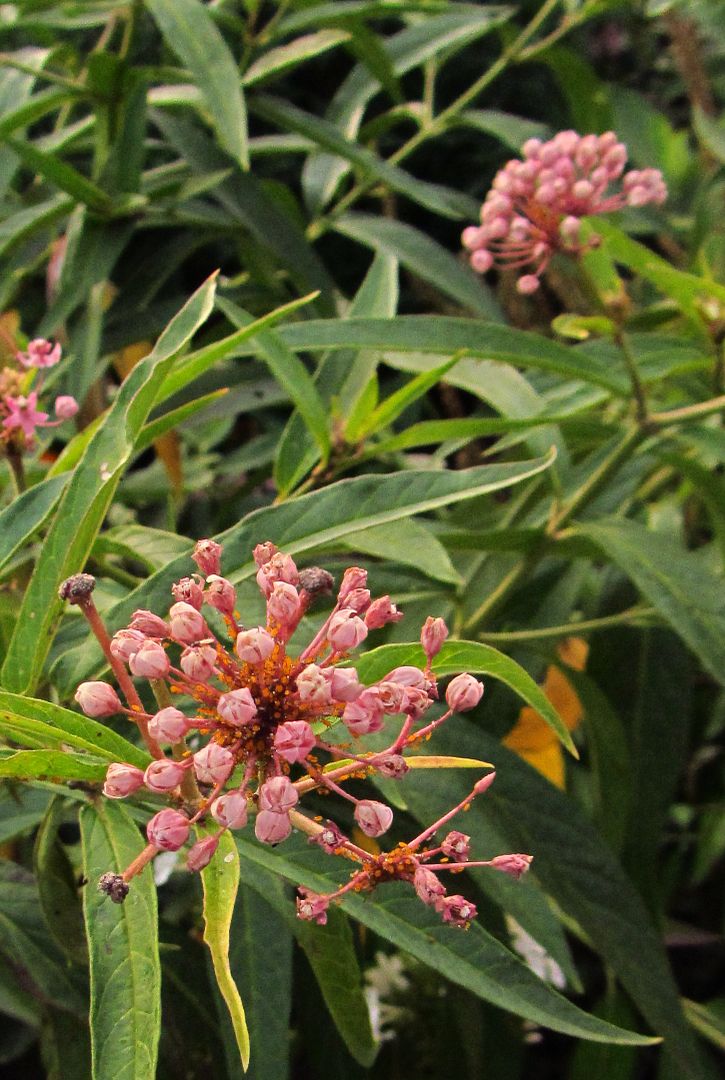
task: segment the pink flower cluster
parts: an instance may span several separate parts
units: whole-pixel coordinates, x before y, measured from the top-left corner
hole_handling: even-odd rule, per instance
[[[598,243],[598,238],[590,237],[585,246],[581,238],[581,218],[619,210],[625,206],[642,207],[648,204],[660,205],[667,199],[667,190],[661,173],[658,169],[631,170],[624,174],[628,151],[613,132],[581,136],[573,131],[563,131],[547,142],[532,138],[523,145],[523,160],[513,158],[498,172],[481,209],[481,225],[466,228],[462,235],[462,244],[470,253],[470,263],[474,270],[483,274],[494,266],[501,269],[528,269],[517,282],[519,292],[530,295],[538,288],[541,276],[556,250],[575,254]],[[621,178],[621,190],[611,192],[610,187]]]
[[[307,645],[294,656],[287,647],[303,616],[321,594],[332,592],[333,578],[321,568],[298,569],[292,558],[268,542],[254,548],[258,584],[266,603],[265,625],[245,627],[238,622],[235,586],[221,574],[221,547],[211,539],[198,542],[192,556],[200,572],[172,585],[173,602],[165,619],[148,610],[136,610],[128,626],[109,637],[91,598],[95,579],[82,573],[66,581],[60,595],[81,608],[104,650],[122,694],[107,682],[86,682],[77,687],[76,700],[86,715],[101,718],[123,713],[136,722],[153,757],[145,771],[123,761],[109,765],[103,793],[116,800],[144,789],[170,801],[147,824],[147,847],[122,875],[105,875],[101,886],[115,901],[125,898],[128,882],[159,851],[176,851],[188,842],[193,825],[217,823],[217,830],[195,841],[186,860],[190,870],[200,870],[211,861],[223,831],[243,829],[252,817],[255,837],[264,844],[280,844],[297,828],[328,852],[342,855],[359,866],[347,884],[327,898],[301,891],[297,914],[324,923],[329,900],[396,878],[411,882],[421,898],[454,925],[467,925],[476,908],[461,897],[448,897],[433,871],[461,868],[468,859],[468,836],[450,832],[440,845],[424,846],[438,829],[492,784],[493,772],[477,784],[468,798],[410,843],[375,856],[350,840],[332,823],[323,824],[299,810],[302,797],[312,791],[335,793],[353,805],[353,818],[361,833],[375,839],[390,830],[394,812],[380,800],[356,797],[343,785],[375,774],[399,780],[411,768],[406,756],[454,713],[477,706],[484,686],[467,673],[453,678],[445,690],[445,708],[431,721],[425,716],[440,696],[431,665],[449,633],[442,619],[428,618],[421,633],[425,666],[399,666],[371,685],[363,685],[348,656],[373,631],[403,617],[389,597],[371,598],[365,569],[346,569],[332,610]],[[525,856],[503,856],[483,864],[518,875],[529,865]],[[391,735],[383,750],[355,752],[356,739],[385,730]],[[133,678],[148,680],[160,708],[147,712]],[[332,728],[347,732],[345,743],[325,737]]]
[[[57,420],[49,421],[49,414],[37,409],[40,387],[26,394],[20,393],[20,381],[16,372],[6,367],[0,376],[0,413],[3,442],[9,443],[13,440],[20,440],[19,448],[24,449],[32,445],[37,428],[57,426],[76,415],[78,408],[76,400],[71,395],[61,395],[56,398],[54,408]],[[61,347],[59,343],[53,345],[45,339],[36,339],[29,342],[26,352],[19,351],[15,356],[22,368],[41,370],[49,368],[58,363],[61,357]]]

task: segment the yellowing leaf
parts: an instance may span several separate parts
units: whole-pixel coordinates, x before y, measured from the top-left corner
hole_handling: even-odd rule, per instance
[[[204,914],[205,926],[203,938],[210,950],[217,984],[228,1008],[244,1071],[248,1068],[250,1057],[250,1043],[243,1003],[232,975],[229,960],[229,946],[231,921],[240,878],[239,854],[231,834],[225,831],[221,836],[218,849],[210,863],[201,873],[204,897]]]
[[[433,755],[429,756],[405,758],[410,768],[417,769],[456,768],[495,768],[492,763],[476,759],[442,755]]]
[[[516,752],[554,784],[563,789],[565,776],[564,759],[558,739],[537,711],[526,705],[521,710],[516,724],[503,741],[505,745]],[[547,670],[543,687],[543,691],[570,731],[576,729],[582,719],[583,709],[575,690],[560,667],[551,664]],[[574,670],[581,671],[585,669],[588,656],[588,643],[579,637],[568,637],[559,644],[557,651],[562,662]]]

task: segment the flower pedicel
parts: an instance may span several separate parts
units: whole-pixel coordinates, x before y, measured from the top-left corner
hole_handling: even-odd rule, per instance
[[[448,895],[437,872],[485,865],[519,878],[532,860],[528,855],[505,855],[486,862],[469,862],[470,838],[457,830],[434,836],[494,782],[493,771],[476,783],[467,798],[409,842],[374,855],[353,842],[332,821],[322,823],[299,810],[301,799],[312,790],[334,793],[354,805],[353,817],[361,832],[374,839],[387,833],[393,821],[393,810],[376,799],[359,799],[344,788],[345,780],[376,774],[399,780],[410,768],[405,756],[455,712],[473,708],[481,699],[484,686],[468,674],[458,675],[446,688],[444,713],[429,722],[425,714],[440,695],[430,666],[448,634],[443,620],[428,618],[421,633],[426,667],[401,666],[367,688],[347,664],[350,651],[362,643],[370,631],[402,617],[388,596],[373,601],[366,587],[367,572],[354,566],[345,571],[333,610],[307,646],[295,657],[286,645],[318,594],[332,591],[332,577],[319,567],[298,571],[293,559],[268,542],[254,548],[258,584],[267,602],[265,626],[243,627],[237,620],[234,585],[221,576],[221,546],[202,539],[192,555],[201,573],[175,583],[167,619],[145,610],[136,611],[128,626],[110,638],[92,600],[94,578],[78,573],[61,586],[60,597],[80,607],[99,641],[122,694],[105,682],[87,682],[78,687],[76,701],[87,715],[99,718],[122,712],[136,722],[153,760],[145,771],[123,762],[109,765],[103,793],[119,800],[145,788],[170,802],[147,823],[148,844],[122,875],[104,874],[98,886],[116,902],[124,901],[130,880],[160,851],[177,851],[186,844],[194,824],[216,822],[220,831],[197,840],[188,852],[187,868],[201,871],[214,856],[222,831],[252,827],[259,842],[273,845],[284,841],[295,827],[328,853],[343,856],[356,867],[345,885],[326,896],[299,889],[298,917],[324,924],[330,902],[350,892],[369,891],[387,880],[403,880],[448,923],[465,928],[476,915],[475,906],[460,895]],[[358,753],[325,739],[326,729],[341,722],[353,738],[381,730],[388,715],[400,717],[393,740],[381,751]],[[149,680],[160,707],[154,715],[146,710],[131,675]],[[231,647],[213,633],[203,611],[221,615]],[[205,742],[192,752],[185,741],[189,733]]]

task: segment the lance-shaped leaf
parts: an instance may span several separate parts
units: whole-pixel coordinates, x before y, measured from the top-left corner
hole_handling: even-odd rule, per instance
[[[502,944],[476,922],[463,934],[446,925],[417,899],[410,886],[395,883],[381,887],[373,896],[349,895],[341,900],[343,910],[387,940],[408,952],[442,976],[464,987],[493,1004],[556,1030],[582,1038],[628,1045],[642,1045],[651,1041],[647,1037],[623,1030],[586,1014],[538,978]],[[328,892],[336,889],[347,874],[328,857],[299,839],[289,841],[273,851],[238,835],[237,844],[242,857],[317,892]]]
[[[229,959],[230,929],[240,877],[239,856],[233,839],[228,831],[221,834],[219,846],[214,858],[201,874],[204,894],[204,940],[210,950],[215,975],[219,989],[227,1005],[244,1071],[248,1068],[250,1057],[250,1042],[243,1004],[231,971]]]
[[[68,479],[67,475],[45,479],[14,499],[8,507],[0,513],[0,567],[6,564],[12,557],[33,535],[45,522],[57,502]]]
[[[19,779],[76,780],[100,782],[105,778],[107,763],[72,752],[41,750],[25,750],[5,755],[0,755],[0,777],[14,777]]]
[[[57,590],[64,579],[82,569],[165,376],[175,356],[209,315],[213,304],[215,275],[201,286],[163,332],[151,354],[139,363],[123,383],[113,404],[91,440],[62,497],[28,587],[0,677],[4,686],[13,691],[28,691],[38,680],[62,607]]]
[[[49,702],[0,691],[0,733],[17,743],[30,748],[58,749],[69,747],[109,762],[124,762],[143,769],[149,764],[149,755],[105,725],[98,721]]]
[[[248,168],[247,121],[245,105],[240,76],[234,58],[205,5],[196,0],[145,0],[146,5],[152,14],[169,46],[190,70],[203,96],[214,123],[221,144],[244,168]]]
[[[89,953],[91,990],[90,1023],[94,1080],[155,1080],[160,1023],[160,972],[156,892],[151,869],[147,867],[136,877],[124,903],[116,904],[97,890],[97,880],[106,872],[121,873],[138,854],[142,845],[138,828],[124,807],[104,799],[96,805],[83,806],[80,816],[84,875],[88,882],[82,893]]]
[[[486,494],[530,479],[548,468],[554,459],[552,455],[530,461],[478,467],[459,471],[408,471],[390,476],[371,475],[342,481],[283,504],[258,510],[217,537],[224,546],[224,569],[231,580],[238,582],[248,579],[257,572],[250,553],[257,543],[271,540],[292,555],[298,555],[367,527],[404,519],[415,514],[428,512],[461,500]],[[173,561],[105,614],[113,629],[125,625],[135,609],[141,607],[162,611],[168,604],[169,589],[172,583],[189,572],[189,559],[185,555]],[[66,666],[65,678],[75,682],[104,667],[98,652],[84,644],[75,664]]]
[[[442,676],[466,671],[470,673],[488,675],[506,684],[540,714],[574,756],[579,757],[569,731],[543,691],[520,665],[493,647],[481,643],[465,641],[447,641],[432,664],[435,675]],[[377,681],[396,667],[408,664],[425,667],[425,656],[420,645],[390,644],[365,653],[355,661],[361,679],[369,683]]]

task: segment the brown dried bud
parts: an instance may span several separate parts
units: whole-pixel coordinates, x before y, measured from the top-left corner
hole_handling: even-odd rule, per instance
[[[58,593],[60,599],[65,600],[72,604],[81,604],[90,596],[94,589],[96,581],[92,575],[84,573],[78,573],[68,578],[60,585]]]
[[[114,903],[119,904],[123,903],[129,892],[129,887],[121,875],[111,872],[107,872],[101,876],[98,882],[98,890],[108,896]]]
[[[311,567],[300,570],[299,575],[299,587],[312,596],[329,595],[333,590],[335,582],[333,576],[327,571],[319,567]]]

